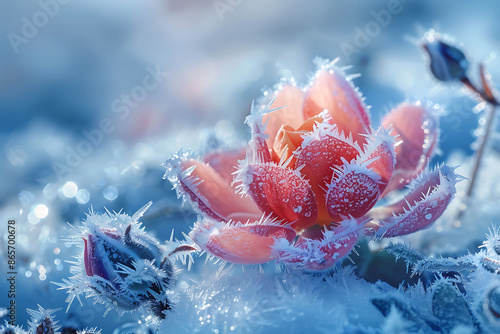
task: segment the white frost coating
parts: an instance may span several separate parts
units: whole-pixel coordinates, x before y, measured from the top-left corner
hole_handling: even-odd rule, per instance
[[[189,234],[189,239],[194,241],[205,252],[211,257],[215,256],[207,249],[207,244],[212,236],[220,234],[224,230],[247,226],[278,226],[292,230],[294,230],[282,224],[283,221],[272,217],[272,214],[267,215],[263,214],[259,220],[253,221],[248,221],[244,223],[237,221],[220,221],[206,217],[200,218],[198,220],[192,228]]]
[[[303,138],[301,145],[294,153],[297,156],[299,156],[302,150],[312,143],[323,139],[328,137],[332,137],[341,141],[355,148],[360,154],[362,151],[358,143],[354,141],[351,132],[347,137],[344,132],[339,130],[336,124],[330,124],[326,118],[323,122],[315,124],[312,131],[302,136]]]
[[[242,196],[249,196],[249,186],[253,181],[253,175],[249,171],[249,166],[252,165],[256,166],[258,165],[262,165],[264,164],[257,159],[256,160],[254,155],[252,155],[252,150],[248,149],[247,152],[247,158],[243,160],[238,161],[238,165],[235,172],[233,173],[234,177],[233,181],[231,185],[235,186],[236,192]]]
[[[310,77],[309,82],[304,88],[304,91],[306,91],[310,88],[321,71],[325,70],[330,73],[334,73],[345,79],[346,84],[349,87],[343,87],[343,89],[348,90],[353,90],[358,98],[362,108],[366,114],[368,118],[368,126],[370,123],[370,112],[369,114],[370,107],[364,103],[365,99],[360,91],[358,87],[353,84],[352,79],[359,77],[359,74],[347,75],[343,69],[349,69],[348,67],[340,68],[335,65],[341,59],[338,57],[331,61],[329,59],[323,58],[316,56],[313,62],[317,67],[317,71]],[[357,102],[350,100],[348,102],[352,109],[357,111],[357,108],[355,106]],[[361,115],[357,115],[358,118],[362,119]]]
[[[327,121],[332,120],[333,120],[331,113],[327,110],[329,109],[325,109],[316,116],[323,118],[323,120]]]
[[[479,248],[485,248],[487,253],[492,254],[497,254],[500,260],[500,254],[498,254],[500,250],[500,226],[496,226],[494,225],[488,229],[489,233],[486,236],[487,238]]]
[[[182,162],[192,158],[192,150],[184,151],[182,150],[172,155],[163,165],[166,169],[166,172],[162,179],[167,179],[172,183],[173,187],[176,191],[177,198],[182,198],[182,204],[189,203],[195,212],[202,214],[205,212],[199,208],[199,203],[191,198],[191,196],[182,188],[185,187],[196,196],[197,199],[210,210],[215,215],[220,215],[211,209],[210,204],[206,197],[199,193],[197,186],[204,181],[193,175],[192,174],[196,167],[195,165],[192,166],[183,170],[181,166]],[[144,209],[143,207],[138,213]]]
[[[135,213],[132,215],[132,219],[133,221],[137,221],[140,219],[153,203],[154,202],[150,201]]]
[[[259,138],[263,139],[263,140],[267,139],[270,135],[265,134],[266,129],[269,118],[263,123],[263,119],[267,114],[281,109],[285,107],[274,108],[276,109],[270,109],[276,98],[276,95],[269,104],[265,106],[260,109],[256,107],[252,101],[251,111],[249,115],[245,118],[245,122],[251,129],[252,135],[252,139]]]
[[[377,159],[371,159],[362,163],[360,163],[355,161],[351,162],[347,162],[344,158],[342,160],[344,164],[340,167],[333,170],[337,171],[333,174],[331,182],[326,184],[328,191],[334,190],[336,189],[331,188],[332,183],[342,180],[345,176],[351,172],[355,172],[355,174],[362,174],[367,176],[377,183],[381,183],[381,177],[376,173],[372,170],[367,167],[371,163]]]
[[[326,254],[321,249],[325,247],[331,248],[333,244],[337,250],[349,245],[345,243],[353,238],[358,238],[362,233],[362,229],[368,220],[359,220],[351,218],[341,222],[341,228],[336,228],[333,230],[323,230],[323,238],[319,239],[310,239],[304,238],[307,246],[304,248],[299,247],[283,238],[277,239],[273,248],[271,257],[277,260],[285,263],[289,266],[301,268],[306,266],[310,263],[322,263]],[[333,258],[340,256],[337,252]]]
[[[172,183],[173,187],[176,191],[177,197],[182,199],[183,203],[188,202],[192,204],[195,209],[197,209],[197,204],[192,202],[189,195],[184,192],[181,185],[181,182],[185,184],[192,191],[196,191],[196,182],[201,180],[190,179],[191,174],[195,167],[195,165],[185,170],[182,169],[181,164],[192,156],[192,151],[185,151],[181,150],[173,154],[163,165],[166,170],[165,176],[164,174],[163,179],[168,179]]]
[[[41,334],[49,333],[53,333],[62,327],[57,325],[58,321],[54,321],[53,313],[57,312],[59,309],[52,310],[48,309],[44,309],[42,306],[38,305],[38,310],[27,309],[27,313],[32,317],[28,322],[28,333],[39,333],[37,327],[44,322],[46,326],[41,327],[42,328],[52,329],[54,332],[45,331]],[[52,325],[49,327],[46,325]]]
[[[456,167],[454,167],[453,167],[444,164],[436,166],[436,170],[430,171],[428,167],[412,182],[411,189],[412,190],[416,189],[430,180],[435,173],[439,173],[439,184],[433,187],[429,187],[427,194],[422,193],[422,198],[413,205],[406,205],[403,212],[399,214],[393,214],[393,216],[380,220],[380,227],[375,235],[382,238],[387,233],[389,229],[404,230],[405,226],[412,226],[425,217],[416,216],[414,212],[418,207],[427,205],[432,207],[433,203],[437,203],[437,201],[447,196],[451,195],[450,202],[456,192],[455,185],[465,178],[453,172]]]
[[[341,225],[338,227],[336,227],[332,230],[336,233],[336,237],[340,239],[348,237],[355,234],[359,236],[364,233],[363,228],[370,220],[370,218],[354,218],[351,216],[349,217],[344,217],[343,221],[339,223]]]
[[[409,183],[406,187],[411,191],[419,187],[424,183],[429,181],[433,174],[440,170],[440,183],[447,184],[452,187],[448,191],[455,193],[455,189],[454,185],[459,182],[466,179],[464,176],[454,173],[454,171],[460,166],[450,166],[443,163],[438,165],[437,163],[433,170],[430,167],[428,162],[426,167],[420,172],[418,176]]]
[[[439,121],[439,117],[444,113],[442,109],[429,101],[425,102],[425,113],[422,120],[422,128],[424,132],[425,136],[423,146],[423,151],[422,156],[429,156],[433,153],[429,151],[431,150],[437,151],[438,149],[440,133]],[[414,104],[418,105],[423,104],[419,101]]]
[[[167,272],[158,268],[154,263],[154,261],[144,260],[133,260],[133,267],[129,267],[122,264],[118,264],[118,269],[117,271],[125,276],[122,285],[122,289],[127,290],[134,290],[135,286],[147,284],[150,285],[153,283],[161,287],[161,291],[167,291],[170,285],[165,282],[175,278],[174,272]],[[160,299],[166,299],[166,295],[161,295]],[[177,269],[175,273],[178,273]]]
[[[218,266],[211,262],[205,265],[186,291],[185,295],[176,306],[175,316],[167,317],[160,325],[159,333],[256,333],[265,334],[288,333],[355,333],[353,326],[359,327],[359,333],[367,333],[366,326],[383,324],[385,319],[370,301],[378,290],[376,286],[356,277],[353,267],[339,268],[334,275],[312,275],[298,271],[286,271],[274,270],[273,266],[269,266],[265,273],[260,272],[257,267],[245,266],[244,272],[239,268],[222,271],[218,270]],[[354,324],[347,330],[345,324]]]
[[[310,186],[309,181],[305,176],[300,173],[301,168],[294,169],[288,168],[286,164],[284,165],[277,164],[273,162],[265,163],[259,162],[258,160],[254,163],[250,163],[250,159],[245,159],[238,162],[237,171],[233,173],[235,176],[232,185],[236,185],[235,189],[237,194],[241,194],[243,196],[249,196],[249,187],[253,180],[253,175],[248,168],[251,166],[257,168],[257,172],[262,167],[262,173],[264,173],[263,169],[269,167],[276,168],[280,168],[298,177],[307,183],[308,186]]]
[[[179,174],[183,172],[181,169],[181,163],[186,160],[190,158],[194,158],[192,150],[180,150],[172,155],[162,166],[167,169],[162,179],[167,179],[172,182],[175,188],[174,182],[178,181]]]
[[[368,143],[364,144],[362,152],[356,161],[361,162],[365,161],[377,150],[379,146],[384,145],[389,148],[392,154],[393,162],[393,167],[396,163],[395,147],[402,143],[400,141],[396,141],[397,137],[390,134],[393,130],[392,125],[385,129],[382,125],[375,131],[370,127],[370,134],[366,135]]]
[[[423,150],[420,159],[419,167],[422,167],[421,163],[426,163],[425,156],[430,158],[433,152],[430,152],[430,150],[438,151],[439,139],[440,135],[439,120],[440,116],[444,115],[445,113],[442,107],[429,101],[423,102],[419,100],[415,101],[409,101],[408,104],[416,106],[421,107],[424,111],[423,117],[421,121],[421,127],[424,132],[424,141],[422,145]],[[398,110],[396,108],[391,112],[395,112]]]
[[[272,105],[275,99],[283,88],[287,86],[291,86],[300,89],[297,85],[296,81],[293,77],[289,78],[285,77],[282,77],[279,82],[275,84],[272,88],[264,89],[262,90],[262,94],[256,101],[257,108],[264,109],[268,106]],[[286,105],[282,107],[287,107]]]

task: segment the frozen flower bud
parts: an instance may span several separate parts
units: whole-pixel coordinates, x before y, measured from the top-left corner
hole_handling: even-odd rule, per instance
[[[107,214],[103,215],[91,214],[85,222],[79,233],[75,236],[76,242],[83,246],[83,253],[78,262],[71,270],[75,275],[61,287],[68,289],[70,302],[81,293],[95,297],[97,301],[106,305],[110,309],[116,309],[122,312],[134,310],[141,306],[147,306],[157,317],[164,318],[164,311],[171,309],[171,301],[168,297],[171,285],[175,277],[175,268],[172,262],[173,255],[181,255],[196,249],[187,245],[181,245],[173,241],[165,245],[161,245],[156,239],[146,234],[138,220],[151,204],[151,202],[131,217],[124,214]]]
[[[91,328],[89,329],[85,329],[81,331],[78,331],[77,334],[101,334],[101,330],[97,330],[97,328]]]
[[[27,309],[28,314],[31,316],[31,320],[27,323],[29,328],[28,333],[45,334],[55,334],[58,329],[61,327],[57,325],[58,321],[54,321],[53,313],[59,310],[53,310],[45,309],[38,304],[38,310]]]
[[[427,52],[429,54],[431,71],[436,78],[441,81],[452,81],[465,79],[469,63],[463,52],[459,49],[443,41],[440,34],[436,33],[431,29],[425,34],[425,38],[423,43],[423,47]]]
[[[9,324],[7,322],[3,325],[0,325],[0,334],[28,334],[28,333],[18,326],[14,326]]]

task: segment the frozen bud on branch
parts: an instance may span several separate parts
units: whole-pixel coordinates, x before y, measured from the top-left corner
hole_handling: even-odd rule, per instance
[[[15,326],[10,324],[6,322],[5,324],[0,326],[0,334],[52,334],[61,333],[57,331],[62,327],[58,325],[58,321],[55,321],[53,314],[60,309],[53,310],[49,309],[45,309],[38,304],[38,310],[27,309],[27,313],[31,316],[30,320],[28,322],[28,329],[24,330],[22,326]]]
[[[166,245],[162,245],[154,238],[146,234],[138,220],[151,204],[150,202],[131,217],[125,214],[115,213],[108,213],[104,215],[90,214],[73,241],[83,246],[83,253],[76,264],[71,270],[74,276],[60,286],[68,290],[70,302],[81,293],[94,297],[97,301],[106,305],[108,309],[116,309],[121,312],[134,310],[141,306],[145,306],[161,319],[165,317],[164,311],[171,309],[171,301],[168,296],[171,284],[175,278],[175,268],[171,260],[175,257],[195,250],[193,247],[172,242]]]
[[[439,81],[459,81],[463,80],[467,77],[466,73],[469,66],[469,62],[463,52],[456,47],[444,42],[441,35],[432,29],[426,32],[424,39],[423,47],[429,55],[431,72]]]

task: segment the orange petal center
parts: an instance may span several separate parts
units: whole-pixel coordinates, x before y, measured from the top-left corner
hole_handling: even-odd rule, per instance
[[[314,116],[306,120],[299,128],[295,130],[291,126],[287,125],[283,125],[278,132],[275,139],[273,148],[277,162],[280,161],[285,161],[291,157],[292,157],[291,164],[290,162],[289,166],[295,166],[296,158],[293,153],[302,143],[304,135],[312,131],[314,126],[317,122],[321,123],[324,119],[318,116]]]

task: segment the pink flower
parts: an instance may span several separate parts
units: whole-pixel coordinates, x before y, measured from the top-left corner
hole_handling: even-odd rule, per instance
[[[277,260],[287,264],[311,270],[326,270],[351,251],[360,236],[391,237],[415,232],[428,226],[440,217],[454,196],[456,183],[460,180],[451,167],[443,165],[430,172],[426,167],[438,140],[439,127],[436,112],[421,105],[404,103],[386,115],[379,130],[371,130],[368,110],[357,91],[343,73],[331,63],[321,63],[310,84],[301,90],[293,81],[284,81],[277,86],[273,101],[262,101],[261,106],[253,107],[246,121],[253,133],[247,149],[210,152],[197,161],[184,151],[176,154],[166,162],[166,175],[176,188],[179,196],[190,202],[202,216],[190,233],[190,237],[207,253],[232,263],[253,264]],[[403,188],[407,184],[410,190],[404,199],[389,206],[373,208],[377,202],[390,191]]]

